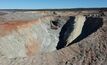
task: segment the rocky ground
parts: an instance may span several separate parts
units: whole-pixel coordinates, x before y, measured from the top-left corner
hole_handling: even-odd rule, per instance
[[[25,21],[29,21],[31,22],[40,19],[42,21],[47,22],[60,20],[60,24],[63,28],[63,24],[66,23],[70,16],[75,16],[79,14],[85,15],[87,18],[86,22],[85,22],[83,30],[80,36],[75,40],[68,46],[51,52],[43,52],[26,57],[25,57],[7,58],[6,56],[2,54],[2,51],[0,51],[0,65],[107,65],[107,12],[105,11],[101,12],[91,10],[93,11],[34,11],[16,12],[1,11],[0,14],[0,24],[8,23],[12,21],[12,22],[16,21],[15,22],[20,20],[21,22]],[[3,27],[3,31],[0,31],[0,34],[8,35],[4,32],[8,32],[9,31],[4,31],[4,29],[8,29]],[[55,35],[58,34],[57,31],[51,31],[51,33]],[[58,28],[54,27],[50,29],[56,29]],[[3,49],[8,48],[8,45],[5,47]],[[14,24],[17,26],[18,24],[19,23]],[[2,25],[0,29],[2,29],[3,26]],[[12,30],[14,30],[13,28],[16,26],[12,27]],[[0,36],[2,39],[2,35],[0,35]],[[1,46],[0,46],[1,50],[2,48]],[[54,43],[54,39],[53,42],[51,43]],[[7,50],[8,51],[10,49],[7,49]],[[1,40],[0,42],[1,44]]]

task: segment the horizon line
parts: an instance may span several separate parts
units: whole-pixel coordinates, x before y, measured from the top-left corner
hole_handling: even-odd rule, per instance
[[[82,7],[84,8],[47,8],[35,9],[31,8],[33,9],[28,8],[30,9],[20,9],[22,8],[19,9],[15,8],[17,9],[13,8],[13,9],[8,8],[10,9],[6,9],[4,8],[5,9],[0,9],[0,11],[17,11],[15,10],[20,11],[52,11],[50,10],[54,11],[55,9],[55,11],[66,10],[106,10],[107,12],[107,7],[88,7],[90,8],[86,7]]]

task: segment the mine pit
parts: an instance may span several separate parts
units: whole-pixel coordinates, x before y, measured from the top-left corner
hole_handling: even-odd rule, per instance
[[[75,11],[33,11],[33,14],[32,11],[22,12],[21,11],[7,12],[4,11],[0,12],[0,64],[5,65],[12,65],[10,64],[19,65],[17,64],[24,65],[30,65],[28,64],[36,65],[34,64],[41,65],[51,65],[53,62],[53,65],[61,65],[74,64],[79,65],[75,63],[77,62],[83,64],[81,63],[85,63],[87,65],[90,61],[90,59],[97,60],[92,62],[100,63],[99,59],[100,60],[107,57],[106,56],[107,52],[106,53],[107,45],[107,34],[106,36],[107,30],[107,22],[106,11],[104,11],[100,12],[95,10],[96,11],[89,11],[87,10],[83,11]],[[90,14],[90,12],[93,13],[95,14]],[[97,14],[94,12],[98,12],[98,13]]]

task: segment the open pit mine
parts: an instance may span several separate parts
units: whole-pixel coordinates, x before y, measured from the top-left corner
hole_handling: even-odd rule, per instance
[[[106,65],[107,63],[107,17],[107,9],[105,8],[99,8],[93,9],[64,9],[40,10],[0,10],[0,65]]]

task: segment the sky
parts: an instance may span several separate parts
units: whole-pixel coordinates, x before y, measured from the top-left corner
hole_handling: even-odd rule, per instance
[[[47,9],[62,8],[84,8],[99,7],[107,7],[107,0],[0,0],[0,9]]]

